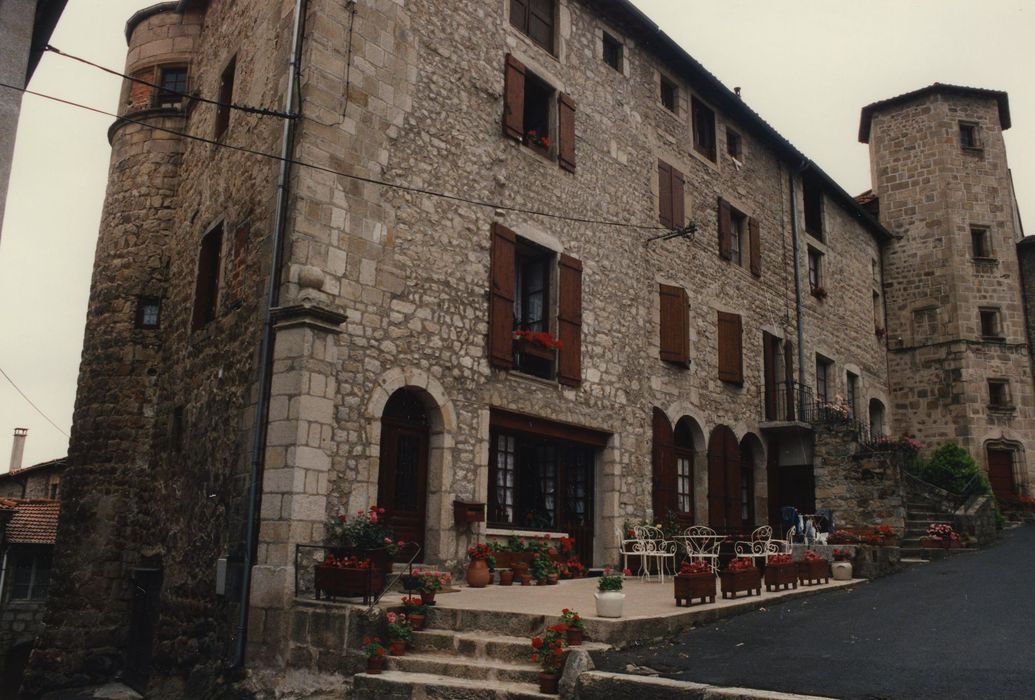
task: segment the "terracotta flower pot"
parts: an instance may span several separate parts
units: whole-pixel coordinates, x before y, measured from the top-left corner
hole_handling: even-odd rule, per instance
[[[547,585],[557,585],[559,580],[559,574],[547,574]]]
[[[393,656],[404,656],[406,648],[406,640],[400,639],[394,639],[389,642],[389,653]]]
[[[385,667],[386,663],[386,658],[381,655],[375,655],[367,658],[366,673],[372,675],[376,675],[381,673]]]
[[[568,646],[575,646],[583,644],[584,632],[583,628],[569,626],[566,632]]]
[[[425,615],[417,614],[410,614],[408,617],[411,627],[415,631],[422,631],[424,628],[426,619]]]
[[[499,585],[504,586],[510,586],[513,584],[514,576],[514,572],[510,570],[504,570],[499,572]]]
[[[526,574],[520,574],[519,577],[521,586],[532,586],[531,582],[532,580],[530,575]]]
[[[423,589],[420,593],[421,600],[424,605],[435,605],[435,599],[436,591],[423,591]]]
[[[487,562],[483,559],[472,559],[469,565],[466,578],[468,587],[473,588],[482,588],[487,586],[492,578],[488,568]]]
[[[538,676],[539,678],[539,692],[543,694],[558,694],[558,687],[560,678],[560,674],[540,672]]]

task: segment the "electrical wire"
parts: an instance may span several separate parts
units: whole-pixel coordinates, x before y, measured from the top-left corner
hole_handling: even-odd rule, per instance
[[[476,206],[575,223],[653,231],[672,231],[672,229],[655,224],[639,224],[632,222],[574,216],[486,201],[427,189],[415,186],[384,181],[280,156],[276,154],[236,145],[159,126],[155,124],[119,115],[97,108],[0,81],[0,87],[13,90],[116,119],[120,121],[136,124],[158,131],[218,147],[280,161],[361,182],[406,192],[425,195]]]
[[[57,430],[66,437],[70,436],[60,427],[29,398],[25,393],[4,370],[0,367],[0,373],[33,409],[38,413]]]

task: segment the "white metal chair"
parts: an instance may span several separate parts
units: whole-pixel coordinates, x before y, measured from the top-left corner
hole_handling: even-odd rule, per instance
[[[789,541],[772,539],[772,528],[768,526],[762,526],[753,531],[748,541],[737,541],[734,546],[734,552],[737,557],[749,557],[755,560],[757,566],[759,559],[765,560],[769,555],[790,551]]]
[[[701,560],[707,562],[714,573],[718,571],[719,565],[719,550],[724,537],[719,535],[711,528],[704,526],[691,526],[685,530],[679,538],[684,546],[687,558],[693,561]]]
[[[670,570],[674,575],[674,564],[676,549],[676,543],[665,539],[664,535],[660,529],[651,526],[639,525],[634,527],[635,538],[632,542],[632,550],[627,554],[640,556],[639,576],[650,579],[652,567],[651,563],[656,564],[660,582],[664,584],[665,567],[669,566]]]
[[[622,560],[622,571],[628,570],[628,557],[637,554],[635,550],[635,545],[638,539],[627,537],[627,532],[620,528],[615,528],[618,535],[619,548],[618,553]]]

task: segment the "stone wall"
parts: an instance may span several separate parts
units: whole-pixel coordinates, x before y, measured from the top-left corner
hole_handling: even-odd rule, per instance
[[[25,0],[21,2],[7,2],[0,6],[0,80],[7,85],[24,86],[34,22],[35,0]],[[14,151],[15,139],[23,94],[15,90],[3,89],[0,93],[0,227],[2,227],[9,180]]]

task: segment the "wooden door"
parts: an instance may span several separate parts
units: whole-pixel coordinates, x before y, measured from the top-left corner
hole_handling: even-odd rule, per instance
[[[659,522],[665,519],[669,513],[678,511],[677,494],[677,479],[673,429],[664,411],[655,407],[652,414],[652,504],[655,522]]]
[[[720,425],[713,430],[709,440],[708,453],[708,483],[709,525],[714,529],[724,531],[729,528],[739,529],[741,520],[740,515],[740,458],[738,442],[735,435],[729,427]]]
[[[386,523],[393,528],[395,539],[420,544],[421,553],[417,560],[422,562],[425,539],[427,488],[428,426],[423,407],[418,398],[403,389],[393,394],[386,406],[382,424],[378,493],[378,506],[385,508]],[[407,560],[413,552],[404,550],[400,556]]]
[[[998,496],[1015,495],[1016,491],[1013,469],[1014,451],[1005,449],[990,449],[988,451],[988,468],[989,480],[994,494]]]

